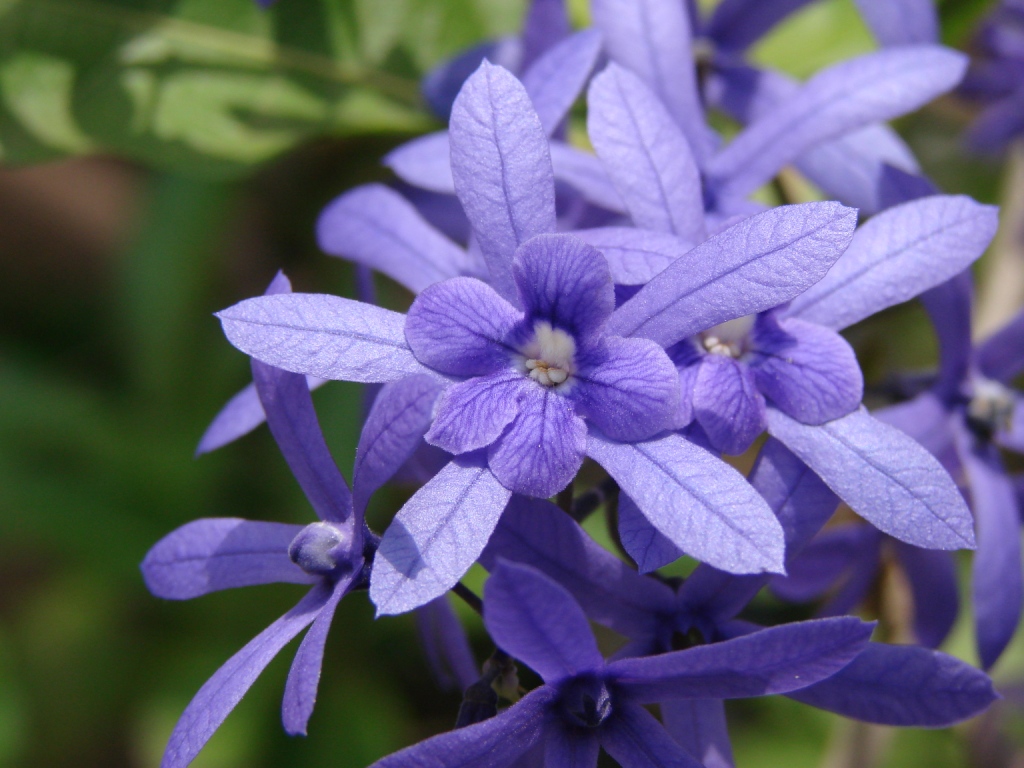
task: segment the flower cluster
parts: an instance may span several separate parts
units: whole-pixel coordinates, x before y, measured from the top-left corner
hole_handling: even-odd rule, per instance
[[[521,39],[476,48],[431,75],[424,92],[449,129],[417,139],[386,157],[406,192],[376,183],[348,191],[325,208],[316,229],[323,250],[389,276],[416,296],[406,313],[331,295],[293,293],[281,275],[267,292],[217,313],[229,342],[252,358],[254,384],[235,397],[204,437],[201,451],[226,444],[265,420],[320,520],[305,527],[220,519],[194,521],[157,543],[141,567],[153,593],[176,600],[231,587],[282,580],[312,585],[307,597],[229,660],[196,695],[173,733],[164,765],[187,765],[273,656],[308,625],[286,684],[283,714],[288,733],[304,733],[313,707],[327,630],[339,599],[364,588],[381,616],[416,611],[437,629],[427,655],[456,673],[468,695],[456,729],[382,759],[379,766],[594,766],[602,748],[623,766],[730,766],[724,699],[779,694],[870,723],[942,727],[979,713],[996,697],[986,674],[929,647],[868,642],[873,625],[846,616],[870,588],[883,543],[898,546],[913,584],[919,641],[939,644],[956,614],[949,550],[975,548],[975,612],[982,663],[993,665],[1017,627],[1022,599],[1018,505],[997,449],[1024,447],[1024,412],[1007,383],[1024,368],[1024,319],[973,349],[962,313],[970,305],[968,269],[996,232],[996,211],[965,197],[937,194],[887,122],[954,88],[966,69],[964,57],[938,45],[930,4],[862,0],[860,8],[884,49],[831,67],[800,84],[747,62],[745,50],[800,3],[724,0],[707,19],[692,17],[678,0],[592,0],[593,29],[572,33],[561,1],[534,0]],[[912,399],[871,415],[856,354],[840,331],[917,295],[925,300],[942,343],[943,367]],[[329,379],[382,385],[364,424],[350,491],[326,449],[308,391]],[[746,604],[765,587],[798,601],[829,593],[822,618],[763,627],[742,618]],[[430,471],[380,536],[367,527],[363,514],[370,495],[411,462]],[[750,196],[791,164],[836,200],[768,206]],[[496,650],[480,676],[445,594],[453,590],[480,611]],[[515,662],[533,668],[544,683],[499,713],[492,684]],[[569,143],[565,123],[584,89],[591,152]],[[579,523],[604,507],[621,559],[594,542]],[[590,621],[621,635],[625,643],[609,660],[598,648]],[[460,582],[476,562],[490,572],[481,601]],[[685,555],[700,562],[686,579],[673,581],[658,570]],[[743,126],[727,143],[705,118],[723,111]],[[757,455],[747,477],[723,456]],[[841,502],[864,522],[830,523]]]

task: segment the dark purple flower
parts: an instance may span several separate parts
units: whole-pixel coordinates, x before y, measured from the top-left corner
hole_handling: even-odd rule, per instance
[[[680,747],[643,705],[661,701],[734,698],[790,692],[831,676],[855,657],[865,645],[872,626],[850,618],[806,622],[762,631],[733,641],[654,656],[604,662],[581,607],[566,590],[533,568],[502,562],[485,585],[484,623],[499,647],[537,672],[545,683],[494,718],[432,738],[376,762],[374,768],[456,768],[474,766],[497,768],[514,764],[535,745],[543,750],[545,765],[595,767],[602,748],[623,766],[670,765],[698,768],[700,763]]]

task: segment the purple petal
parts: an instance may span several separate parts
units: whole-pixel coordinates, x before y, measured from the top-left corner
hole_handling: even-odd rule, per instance
[[[548,501],[516,496],[509,505],[479,562],[489,570],[493,570],[499,557],[531,566],[545,573],[568,590],[590,618],[627,636],[642,636],[655,634],[659,624],[658,614],[672,612],[674,598],[671,589],[657,581],[641,577],[622,561],[597,544],[567,515]]]
[[[625,214],[626,208],[600,160],[594,155],[580,150],[567,144],[555,141],[551,143],[550,150],[555,178],[568,184],[578,191],[583,199],[606,210]]]
[[[625,693],[640,704],[691,698],[732,698],[787,693],[827,678],[845,666],[863,650],[874,627],[850,616],[786,624],[730,640],[649,657],[618,660],[607,665],[608,672]]]
[[[707,435],[715,449],[724,453],[737,455],[743,453],[764,430],[766,406],[764,398],[755,385],[754,379],[747,367],[730,358],[721,355],[709,354],[704,357],[699,365],[693,392],[693,408],[694,416]]]
[[[634,335],[649,338],[666,347],[724,321],[772,308],[792,299],[821,278],[848,245],[856,223],[856,212],[832,202],[779,207],[746,219],[704,242],[664,270],[612,315],[608,327],[611,333],[624,336]]]
[[[597,768],[600,746],[597,733],[576,729],[571,730],[563,727],[548,728],[545,739],[544,765],[562,768]]]
[[[441,596],[419,608],[415,612],[421,643],[436,680],[442,689],[463,691],[479,679],[479,671],[464,629],[447,596]]]
[[[452,170],[449,131],[441,131],[416,138],[396,148],[383,158],[383,164],[390,168],[404,181],[416,187],[443,194],[455,195],[455,184]]]
[[[321,520],[348,523],[345,527],[352,536],[359,535],[354,521],[351,493],[327,446],[316,415],[305,376],[285,371],[254,360],[251,364],[254,382],[271,432],[291,470],[317,515]],[[358,550],[359,541],[353,544]]]
[[[517,763],[519,757],[541,738],[546,725],[552,721],[551,706],[557,694],[555,689],[549,686],[541,686],[528,694],[517,703],[493,718],[430,738],[377,761],[369,768],[487,768],[503,768]]]
[[[466,252],[425,221],[411,204],[396,192],[380,184],[369,184],[352,190],[333,200],[322,212],[317,223],[317,237],[320,248],[330,254],[343,257],[381,272],[415,293],[434,283],[460,275],[483,276],[480,268]]]
[[[967,475],[973,510],[977,519],[978,549],[973,562],[972,583],[972,602],[975,619],[979,655],[983,668],[988,669],[996,662],[1013,636],[1020,621],[1024,590],[1021,573],[1021,521],[1014,487],[1002,464],[996,449],[990,445],[978,445],[971,434],[963,427],[956,431],[960,457]]]
[[[437,380],[428,376],[413,376],[385,385],[375,399],[363,427],[357,448],[353,472],[353,505],[358,514],[362,514],[370,497],[402,467],[422,444],[422,439],[431,423],[433,411],[441,386]]]
[[[863,721],[897,726],[942,727],[956,723],[980,713],[998,698],[987,675],[962,661],[942,653],[922,648],[869,643],[860,655],[830,679],[788,695],[805,703]]]
[[[605,165],[635,224],[641,228],[674,234],[688,241],[701,242],[706,238],[703,195],[699,170],[687,140],[666,109],[638,76],[613,63],[593,80],[588,93],[588,133],[598,155]]]
[[[698,158],[706,158],[712,151],[713,138],[704,121],[704,115],[697,86],[695,61],[690,24],[683,3],[658,0],[595,0],[591,6],[593,24],[605,37],[606,50],[613,61],[638,75],[658,97],[681,128]]]
[[[521,35],[523,47],[523,58],[521,70],[525,71],[532,67],[533,63],[569,36],[572,31],[565,0],[531,0],[523,26]]]
[[[412,374],[428,372],[414,357],[405,339],[405,317],[398,313],[368,304],[328,295],[314,294],[288,294],[256,297],[241,302],[216,314],[220,319],[229,341],[240,350],[266,364],[289,371],[329,379],[370,383],[381,383],[400,379]]]
[[[998,223],[997,208],[979,204],[964,196],[934,196],[899,205],[874,217],[857,230],[847,250],[822,280],[793,301],[786,314],[839,330],[884,309],[907,300],[949,279],[966,268],[984,252],[995,232]]]
[[[590,353],[582,360],[575,376],[576,384],[569,394],[579,413],[613,439],[625,442],[646,439],[670,427],[678,409],[679,379],[675,368],[661,347],[645,339],[628,339],[606,337],[598,350]]]
[[[968,374],[974,352],[971,337],[971,324],[973,281],[969,270],[965,270],[954,278],[922,294],[920,298],[935,331],[939,347],[939,375],[933,389],[945,397],[957,395]]]
[[[418,296],[410,308],[405,329],[405,338],[419,362],[443,373],[458,376],[484,375],[508,367],[514,350],[505,346],[505,340],[521,317],[514,307],[502,298],[487,284],[473,278],[454,278],[430,287]]]
[[[878,420],[896,427],[913,438],[939,459],[943,466],[950,468],[954,462],[958,463],[952,441],[951,416],[947,407],[932,391],[925,391],[913,399],[877,411],[874,415]]]
[[[750,369],[758,388],[774,406],[796,420],[806,424],[821,424],[848,414],[859,406],[863,396],[863,379],[855,354],[849,344],[841,336],[827,328],[795,318],[777,321],[771,316],[760,316],[754,328],[754,350],[751,355]]]
[[[453,107],[450,128],[451,162],[456,192],[471,223],[490,273],[490,280],[500,293],[510,299],[515,297],[511,276],[511,260],[517,247],[533,236],[555,231],[554,181],[546,134],[521,83],[507,71],[485,61],[464,86]]]
[[[597,544],[567,515],[548,501],[514,496],[480,559],[480,564],[493,571],[500,557],[537,568],[568,590],[592,620],[625,635],[631,636],[655,634],[658,623],[657,613],[671,612],[674,604],[672,590],[663,584],[649,579],[644,579],[625,563]]]
[[[665,729],[687,753],[697,756],[704,768],[733,768],[734,762],[729,738],[723,701],[716,699],[692,699],[663,702],[660,707]]]
[[[569,332],[578,343],[599,329],[614,309],[614,290],[606,260],[596,249],[568,234],[549,234],[534,237],[517,250],[512,267],[513,275],[529,324],[539,319]]]
[[[671,563],[683,556],[684,552],[656,528],[651,523],[632,499],[626,494],[620,492],[618,507],[618,528],[619,538],[624,549],[635,562],[640,573],[649,573]]]
[[[485,466],[477,453],[453,460],[415,494],[400,510],[384,534],[375,557],[371,576],[370,597],[377,607],[378,615],[403,613],[425,604],[447,591],[466,573],[482,551],[511,495]]]
[[[583,419],[576,415],[568,399],[547,389],[541,385],[528,382],[529,386],[523,388],[520,412],[506,431],[488,448],[488,462],[492,471],[502,485],[514,492],[546,499],[559,492],[571,482],[582,464],[586,443],[587,428]]]
[[[719,46],[728,50],[740,50],[746,48],[763,36],[784,18],[810,2],[810,0],[776,0],[772,3],[761,0],[724,0],[716,6],[705,33]]]
[[[532,668],[548,683],[599,670],[603,665],[603,659],[583,610],[567,590],[531,566],[519,565],[501,559],[485,585],[484,604],[484,622],[488,632],[500,648]]]
[[[1024,370],[1024,311],[1021,311],[1006,325],[982,343],[978,348],[977,359],[980,370],[986,377],[1007,383]]]
[[[188,705],[174,728],[161,763],[161,768],[185,768],[195,757],[254,682],[257,677],[283,647],[318,616],[331,595],[331,588],[322,582],[316,586],[291,610],[264,630],[233,656],[206,682]]]
[[[306,735],[308,722],[315,704],[327,636],[338,603],[349,591],[353,579],[350,575],[334,584],[330,597],[324,605],[301,642],[292,663],[286,682],[282,708],[283,729],[290,735]]]
[[[497,440],[520,411],[519,401],[524,388],[532,386],[530,380],[515,370],[505,370],[481,377],[476,377],[448,387],[437,401],[436,416],[424,439],[452,454],[460,454],[486,447]]]
[[[862,409],[820,426],[805,426],[773,408],[768,409],[768,431],[812,468],[836,494],[850,505],[852,509],[881,530],[905,542],[930,549],[956,549],[974,547],[972,517],[953,481],[933,456],[901,431],[873,418]]]
[[[601,50],[601,35],[594,30],[584,30],[573,35],[552,48],[524,72],[522,84],[530,98],[546,134],[551,136],[563,121],[582,90],[596,63]]]
[[[936,46],[921,45],[880,51],[840,63],[820,72],[803,86],[797,95],[749,126],[727,147],[709,162],[706,169],[723,197],[740,197],[754,191],[803,151],[832,138],[873,123],[887,120],[914,110],[953,87],[963,75],[967,62],[962,54]]]
[[[670,737],[661,724],[645,709],[632,703],[623,703],[617,706],[600,731],[601,746],[624,768],[703,768],[701,764]]]
[[[720,569],[736,573],[749,573],[765,571],[783,572],[783,552],[782,531],[775,517],[762,499],[736,470],[679,435],[671,434],[656,440],[631,444],[613,442],[592,429],[586,452],[602,465],[636,503],[654,527],[685,552]]]
[[[450,116],[453,103],[466,79],[474,73],[484,59],[517,71],[522,58],[522,46],[518,38],[510,36],[484,42],[463,51],[452,58],[444,61],[426,74],[421,82],[420,90],[431,111],[438,117],[447,122]]]
[[[817,599],[834,586],[859,562],[859,554],[866,548],[879,546],[880,534],[873,527],[859,523],[845,523],[831,526],[813,540],[796,556],[787,558],[787,576],[772,578],[771,586],[774,593],[788,602],[805,602]]]
[[[939,42],[939,24],[935,4],[930,0],[856,0],[858,8],[873,33],[883,46],[908,45]]]
[[[290,560],[287,549],[303,526],[279,523],[249,521],[236,518],[204,518],[189,523],[168,534],[150,549],[140,566],[148,589],[157,597],[180,600],[188,599],[222,589],[276,582],[312,583],[318,579],[304,572]]]
[[[623,227],[603,227],[573,232],[574,236],[599,250],[608,262],[613,282],[622,285],[643,285],[691,249],[693,245],[672,235]]]
[[[955,560],[951,552],[920,549],[897,541],[897,554],[911,587],[914,604],[914,634],[918,644],[930,648],[937,648],[949,634],[956,620],[959,610],[959,591]]]

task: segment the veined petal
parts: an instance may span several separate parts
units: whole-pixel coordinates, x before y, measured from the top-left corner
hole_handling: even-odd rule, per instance
[[[378,615],[403,613],[425,604],[447,591],[465,574],[484,548],[511,494],[490,472],[477,453],[455,459],[418,491],[402,508],[384,534],[375,557],[371,576],[370,597],[377,607]]]
[[[724,570],[736,573],[749,573],[765,571],[783,572],[782,530],[770,509],[739,473],[720,460],[676,434],[640,443],[620,443],[609,440],[592,427],[586,452],[604,467],[656,528],[684,552]]]
[[[863,379],[855,354],[850,346],[841,336],[827,328],[795,318],[776,321],[772,316],[760,316],[754,328],[754,349],[751,355],[750,370],[759,390],[781,411],[805,424],[820,424],[848,414],[860,405],[863,395]]]
[[[505,370],[481,377],[476,377],[448,387],[438,400],[435,418],[425,438],[428,442],[454,454],[460,454],[486,447],[495,441],[520,411],[519,399],[525,387],[533,386],[530,380],[516,370]]]
[[[818,474],[832,490],[859,514],[881,530],[913,545],[934,549],[972,548],[974,544],[973,523],[970,513],[952,479],[931,454],[898,429],[872,418],[863,408],[843,417],[819,426],[805,426],[773,408],[768,409],[768,430]]]
[[[289,371],[329,379],[369,383],[380,383],[397,380],[416,373],[430,373],[414,357],[405,338],[405,317],[398,313],[365,303],[328,295],[300,293],[254,297],[216,313],[230,342],[243,352],[269,365]]]
[[[617,707],[600,732],[601,746],[624,768],[705,768],[671,738],[660,723],[642,707],[632,703],[624,702]]]
[[[523,389],[519,413],[508,428],[488,449],[488,462],[494,474],[505,487],[516,493],[543,498],[550,497],[565,488],[572,480],[581,466],[585,452],[587,428],[582,418],[576,415],[569,399],[528,381],[529,386]]]
[[[576,382],[569,394],[579,413],[613,439],[625,442],[646,439],[672,426],[678,408],[679,388],[677,371],[662,348],[649,340],[605,337],[599,348],[580,358],[580,366],[575,376]]]
[[[707,435],[715,449],[724,453],[737,455],[743,453],[765,429],[765,399],[755,385],[754,378],[745,366],[730,358],[709,353],[699,364],[693,391],[693,406],[694,416]]]
[[[167,535],[151,548],[140,566],[148,589],[160,598],[184,600],[222,589],[276,582],[312,583],[318,579],[306,573],[290,560],[287,549],[303,526],[279,523],[250,521],[236,518],[205,518],[190,522]]]
[[[484,61],[475,74],[468,79],[453,107],[450,127],[451,163],[456,192],[470,221],[489,270],[491,283],[506,299],[515,300],[515,290],[511,280],[511,260],[517,247],[534,235],[555,232],[554,180],[546,134],[522,84],[506,70]]]
[[[291,610],[264,630],[233,656],[205,683],[186,708],[173,731],[161,763],[161,768],[183,768],[191,762],[251,686],[262,671],[285,645],[316,618],[331,595],[331,588],[322,581],[316,586]]]
[[[551,48],[525,71],[522,82],[547,135],[552,135],[564,119],[583,88],[598,59],[601,49],[601,35],[595,30],[584,30],[569,37]]]
[[[600,744],[597,733],[590,733],[580,730],[571,730],[559,727],[553,727],[548,729],[545,737],[544,766],[558,766],[558,768],[595,768],[599,756]]]
[[[485,585],[484,602],[484,622],[488,632],[500,648],[528,665],[548,683],[600,670],[604,661],[583,611],[567,590],[534,568],[499,559],[496,567]]]
[[[604,256],[608,263],[613,282],[620,285],[643,285],[691,249],[694,245],[670,234],[623,227],[602,227],[575,231],[573,235],[594,247]]]
[[[507,367],[515,351],[506,345],[505,340],[522,316],[487,284],[472,278],[454,278],[429,287],[419,295],[410,308],[405,327],[405,337],[417,360],[433,369],[455,376],[473,376],[484,375]]]
[[[686,240],[699,243],[706,238],[703,195],[699,170],[685,137],[666,109],[638,76],[613,63],[593,80],[588,93],[588,133],[598,155],[605,165],[634,222],[641,228],[674,234]]]
[[[967,197],[938,195],[909,202],[889,209],[872,218],[857,230],[848,248],[822,280],[794,299],[784,314],[840,330],[884,309],[907,300],[949,279],[966,268],[983,253],[994,235],[998,222],[997,210],[994,206],[980,205]]]
[[[476,266],[466,252],[425,221],[412,205],[398,193],[380,184],[369,184],[354,189],[333,200],[322,212],[317,223],[317,237],[320,248],[331,255],[340,256],[376,270],[390,277],[414,293],[418,293],[431,284],[459,275],[486,276],[477,273]]]
[[[666,347],[722,322],[775,307],[793,298],[821,279],[850,242],[856,222],[856,212],[832,201],[779,207],[743,220],[709,239],[666,268],[613,314],[608,324],[609,333],[649,338]]]
[[[650,522],[629,495],[620,491],[618,506],[618,529],[619,537],[626,552],[635,562],[640,573],[646,574],[665,566],[683,556],[684,552]]]
[[[383,158],[383,164],[391,169],[404,181],[414,186],[442,194],[455,194],[455,185],[452,174],[449,131],[441,131],[416,138],[396,148]]]
[[[558,141],[553,141],[550,145],[552,164],[555,178],[568,184],[578,191],[583,199],[590,203],[616,213],[626,213],[626,208],[599,158],[592,154]]]
[[[665,729],[686,752],[697,757],[704,768],[733,768],[734,762],[728,733],[723,700],[717,699],[688,699],[663,702],[660,707]]]

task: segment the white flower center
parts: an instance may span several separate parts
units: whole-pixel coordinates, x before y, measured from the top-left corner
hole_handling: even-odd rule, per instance
[[[969,421],[989,434],[1004,430],[1009,430],[1012,426],[1014,411],[1014,399],[1009,390],[999,382],[986,379],[976,379],[973,383],[973,394],[967,406],[967,416]]]
[[[725,322],[715,326],[700,334],[700,342],[707,353],[734,358],[739,358],[747,350],[749,334],[753,327],[755,316],[750,315]]]
[[[575,371],[575,356],[576,346],[573,337],[563,330],[552,327],[547,321],[537,321],[534,326],[534,339],[521,349],[523,372],[535,381],[544,386],[551,387],[562,385],[569,381]]]

